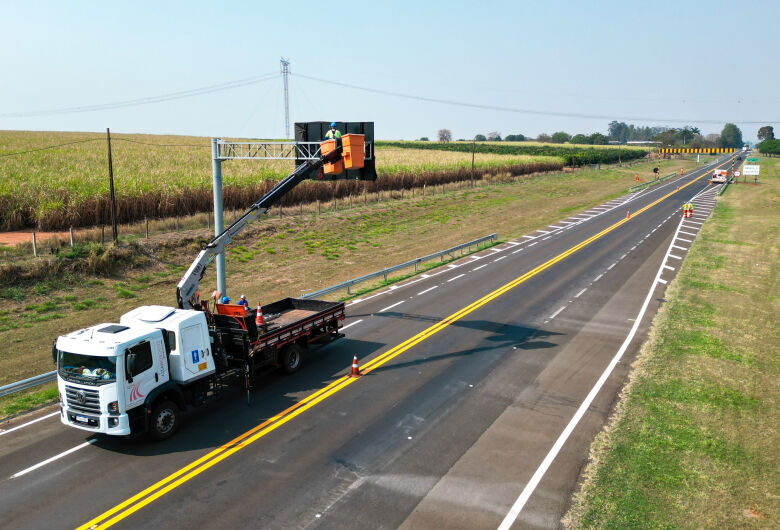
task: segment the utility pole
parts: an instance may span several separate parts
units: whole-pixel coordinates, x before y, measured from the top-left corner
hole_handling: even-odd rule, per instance
[[[108,158],[109,179],[110,189],[111,211],[112,233],[114,242],[117,243],[118,235],[116,213],[116,204],[114,186],[111,145],[110,132],[109,128],[107,128],[107,136]]]
[[[289,107],[289,85],[290,63],[289,59],[281,58],[280,63],[281,72],[283,77],[284,91],[285,117],[285,139],[291,139],[290,132]]]

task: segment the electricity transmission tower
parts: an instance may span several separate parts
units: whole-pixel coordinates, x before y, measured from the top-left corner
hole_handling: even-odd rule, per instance
[[[290,138],[289,103],[289,93],[288,84],[290,69],[290,63],[289,59],[281,58],[280,61],[281,73],[283,77],[284,91],[285,119],[285,138],[288,139]]]

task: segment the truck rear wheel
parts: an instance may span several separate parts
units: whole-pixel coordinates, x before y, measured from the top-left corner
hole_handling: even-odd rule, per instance
[[[291,374],[298,371],[301,366],[303,358],[303,348],[296,344],[290,344],[282,351],[281,356],[280,363],[282,371],[287,374]]]
[[[170,401],[166,400],[157,404],[154,408],[151,415],[149,428],[151,436],[158,440],[163,440],[172,436],[176,431],[179,425],[180,415],[177,405]]]

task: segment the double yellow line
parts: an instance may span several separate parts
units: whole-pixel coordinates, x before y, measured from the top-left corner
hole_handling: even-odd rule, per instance
[[[109,527],[135,512],[274,430],[341,390],[359,379],[348,376],[342,376],[316,392],[200,458],[121,503],[80,526],[78,530]],[[456,312],[368,362],[361,368],[363,374],[368,373],[381,366],[460,319],[600,238],[631,220],[677,192],[704,177],[706,173],[633,213],[630,218],[625,218],[547,261]]]

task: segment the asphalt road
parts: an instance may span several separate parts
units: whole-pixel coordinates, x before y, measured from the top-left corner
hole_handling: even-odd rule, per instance
[[[702,176],[715,164],[653,188],[620,198],[350,304],[344,338],[310,354],[302,371],[289,377],[268,373],[253,392],[254,403],[248,407],[240,390],[189,414],[176,437],[161,443],[99,437],[61,425],[51,409],[0,426],[0,525],[5,528],[139,527],[390,528],[510,528],[555,528],[567,508],[592,439],[604,424],[668,282],[674,275],[713,204],[715,191]],[[696,196],[694,217],[680,225],[682,203]],[[365,374],[359,378],[344,377],[356,353]],[[251,430],[239,443],[227,443]]]

